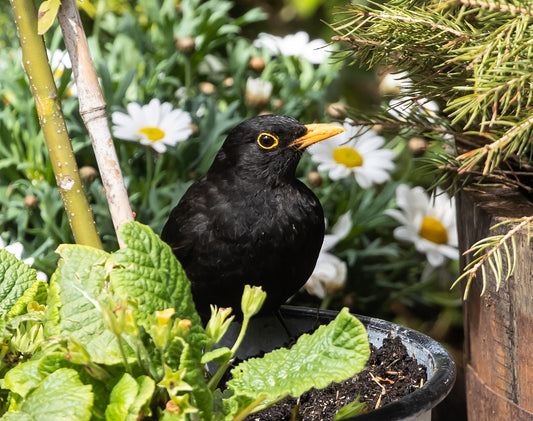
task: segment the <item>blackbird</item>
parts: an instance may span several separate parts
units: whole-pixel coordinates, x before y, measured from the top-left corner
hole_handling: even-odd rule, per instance
[[[246,284],[261,286],[268,293],[263,309],[275,309],[301,288],[313,271],[324,237],[324,216],[320,202],[310,189],[296,178],[295,171],[303,152],[307,146],[345,131],[341,126],[333,124],[303,124],[291,117],[279,115],[262,115],[242,122],[230,132],[205,176],[193,183],[171,213],[161,235],[162,239],[169,244],[191,282],[193,296],[198,312],[205,317],[209,315],[209,304],[215,304],[221,307],[231,307],[239,313],[242,293]]]

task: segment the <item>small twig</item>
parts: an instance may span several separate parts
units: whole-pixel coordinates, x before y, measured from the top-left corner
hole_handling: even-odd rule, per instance
[[[375,376],[371,373],[369,373],[373,381],[381,388],[381,392],[375,405],[374,409],[380,408],[382,397],[387,394],[386,389]]]
[[[457,3],[472,7],[478,7],[491,10],[498,11],[507,12],[518,15],[521,14],[526,14],[533,17],[533,8],[521,7],[510,4],[497,3],[491,2],[471,0],[451,0],[450,3]]]
[[[468,35],[459,31],[455,30],[444,25],[438,24],[437,23],[421,19],[414,18],[407,16],[403,16],[384,13],[379,13],[357,10],[361,15],[383,19],[388,19],[406,22],[409,23],[420,24],[431,27],[431,29],[439,29],[440,31],[449,33],[457,37],[466,38],[468,37]]]

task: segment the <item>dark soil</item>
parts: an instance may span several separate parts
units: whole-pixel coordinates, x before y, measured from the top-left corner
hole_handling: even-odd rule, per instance
[[[367,404],[366,410],[372,410],[407,395],[423,385],[427,378],[426,368],[418,364],[415,358],[408,354],[399,337],[389,338],[384,339],[382,347],[378,349],[371,344],[371,354],[365,369],[351,378],[340,383],[334,383],[323,389],[312,389],[304,394],[298,399],[290,397],[271,407],[248,416],[244,421],[289,421],[294,418],[304,421],[332,421],[338,410],[359,396],[359,400]],[[291,419],[291,411],[295,413]]]

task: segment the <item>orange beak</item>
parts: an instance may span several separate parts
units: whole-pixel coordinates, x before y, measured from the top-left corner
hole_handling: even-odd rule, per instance
[[[324,123],[314,124],[309,124],[304,126],[307,128],[307,133],[303,136],[297,139],[292,142],[291,146],[295,146],[299,149],[305,148],[313,144],[341,133],[346,130],[341,126],[336,124]]]

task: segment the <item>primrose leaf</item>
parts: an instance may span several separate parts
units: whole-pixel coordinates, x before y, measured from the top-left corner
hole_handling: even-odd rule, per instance
[[[190,288],[190,283],[181,265],[175,257],[170,247],[147,226],[136,222],[126,222],[119,227],[119,236],[127,246],[112,254],[109,260],[115,265],[109,275],[111,286],[118,296],[132,298],[138,301],[137,321],[149,331],[150,323],[149,316],[153,316],[155,312],[174,307],[177,318],[190,320],[192,324],[186,339],[189,346],[183,347],[176,343],[171,345],[178,347],[181,352],[177,366],[174,360],[167,358],[166,362],[171,364],[173,369],[183,368],[187,371],[183,380],[194,387],[192,393],[200,412],[201,420],[211,420],[212,395],[208,388],[201,365],[202,349],[209,340],[201,325],[201,320],[195,309]]]
[[[80,421],[91,420],[91,409],[93,402],[93,395],[91,385],[84,385],[80,380],[78,374],[75,370],[67,368],[61,368],[53,372],[43,379],[37,387],[29,393],[19,406],[17,411],[11,412],[8,416],[2,418],[7,420],[16,419],[38,421],[55,421],[59,420]]]
[[[370,353],[369,345],[366,331],[362,323],[353,316],[345,308],[340,311],[335,320],[326,325],[320,326],[314,333],[302,335],[291,349],[281,349],[270,352],[262,358],[254,358],[244,361],[231,371],[232,379],[226,384],[235,394],[231,399],[244,394],[254,399],[265,397],[264,403],[273,402],[289,395],[296,397],[313,387],[320,389],[326,387],[332,382],[339,382],[348,378],[363,369]]]
[[[19,299],[24,295],[25,291],[31,287],[37,281],[36,276],[36,271],[26,264],[19,260],[12,254],[4,249],[0,249],[0,312],[9,312]],[[19,309],[14,312],[17,313]]]
[[[9,311],[7,317],[12,318],[27,312],[27,308],[28,304],[32,302],[36,302],[40,304],[46,304],[48,285],[46,281],[38,280],[32,284],[17,301]]]
[[[94,363],[111,365],[123,362],[115,336],[105,325],[101,310],[97,304],[107,297],[104,290],[106,275],[106,269],[104,265],[108,256],[106,252],[92,247],[76,245],[61,245],[57,250],[61,257],[56,271],[50,280],[50,297],[46,312],[45,329],[45,336],[58,335],[62,337],[70,337],[81,343],[89,353]]]
[[[138,299],[139,303],[138,322],[148,328],[149,324],[148,316],[155,312],[173,307],[178,318],[191,320],[194,325],[201,325],[201,321],[195,309],[190,288],[190,284],[183,269],[172,252],[171,248],[156,235],[148,226],[133,222],[129,222],[122,225],[119,229],[119,236],[128,246],[112,254],[112,260],[119,266],[112,271],[110,275],[111,283],[114,290],[120,296],[132,297]]]
[[[14,367],[5,374],[3,387],[24,398],[33,390],[38,387],[45,378],[52,373],[66,364],[64,354],[56,353],[47,354],[42,358],[38,360],[27,361]]]
[[[110,401],[105,411],[105,419],[108,421],[136,421],[145,415],[149,415],[149,405],[151,401],[152,395],[155,389],[155,384],[154,380],[146,376],[141,376],[135,380],[129,373],[125,373],[111,391]]]

